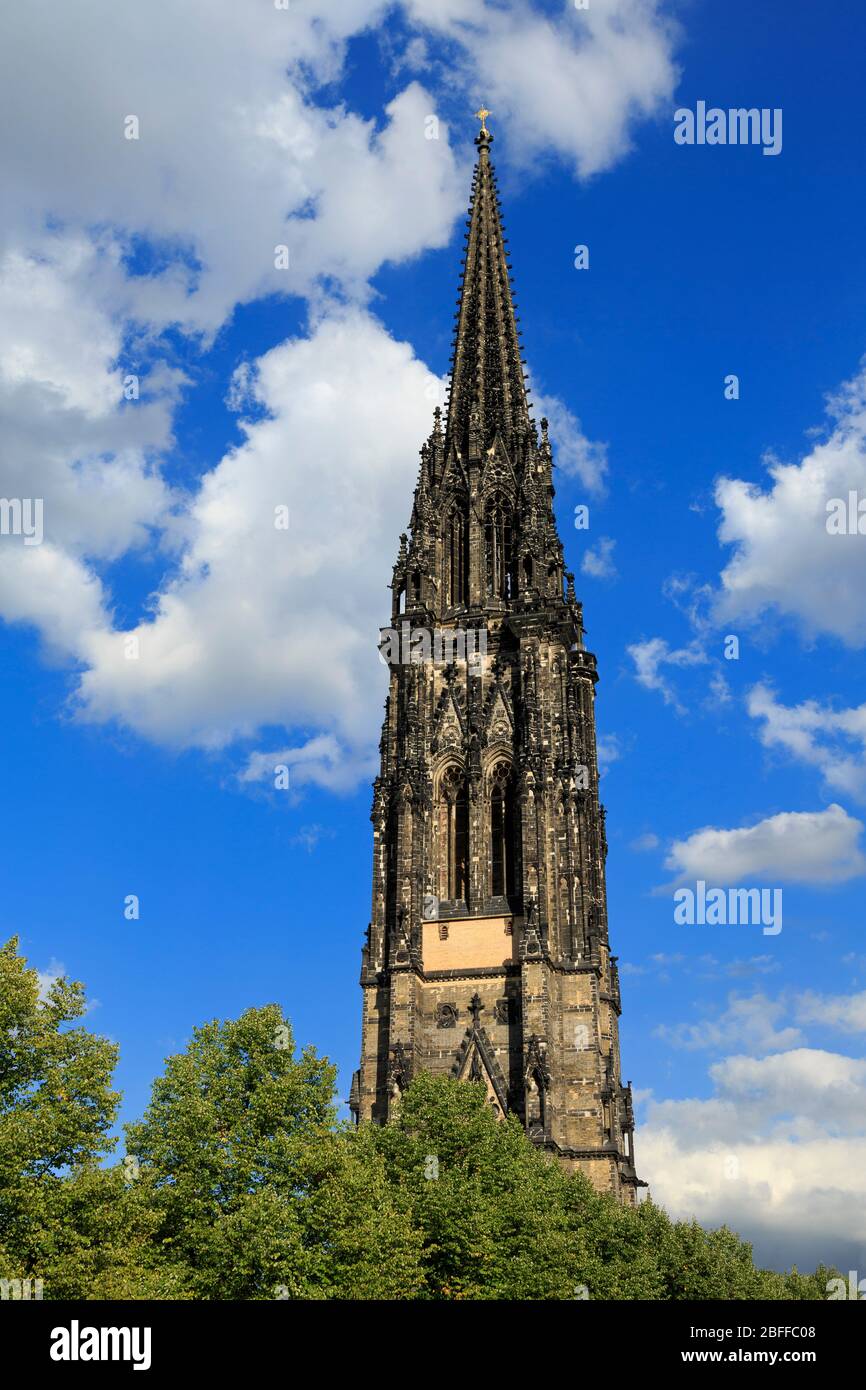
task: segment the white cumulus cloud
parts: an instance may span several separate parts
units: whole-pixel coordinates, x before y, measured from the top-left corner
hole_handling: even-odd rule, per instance
[[[819,769],[827,788],[866,800],[866,703],[852,708],[836,709],[814,700],[807,700],[795,706],[782,705],[769,685],[759,683],[750,690],[747,699],[748,712],[752,718],[762,721],[759,730],[760,741],[766,748],[782,748],[796,760]]]
[[[754,1244],[757,1261],[782,1269],[796,1263],[802,1271],[823,1263],[843,1268],[866,1268],[866,1061],[814,1048],[799,1047],[758,1058],[739,1054],[724,1058],[709,1069],[714,1091],[711,1098],[650,1101],[645,1122],[638,1130],[637,1164],[655,1199],[678,1219],[697,1219],[704,1226],[728,1225]]]
[[[608,537],[601,537],[597,543],[586,550],[581,560],[581,572],[593,578],[604,579],[614,579],[617,575],[617,571],[613,556],[615,541]]]
[[[405,526],[416,472],[418,443],[432,424],[430,398],[437,381],[406,344],[397,343],[373,317],[358,309],[324,317],[309,337],[292,340],[267,353],[244,382],[264,416],[244,424],[245,440],[206,475],[190,506],[180,572],[161,589],[153,614],[135,628],[140,657],[128,660],[124,635],[108,627],[91,640],[79,693],[82,717],[95,720],[117,719],[161,743],[219,748],[266,725],[297,726],[336,736],[345,758],[359,759],[377,733],[384,688],[377,633],[387,606],[387,584],[400,530]],[[319,782],[333,774],[333,749],[320,745],[314,762]],[[275,509],[288,506],[289,529],[275,527]]]
[[[784,812],[767,818],[750,827],[731,829],[708,826],[671,845],[665,864],[675,875],[678,882],[701,880],[724,885],[753,880],[823,884],[840,883],[866,872],[866,860],[859,841],[864,825],[835,802],[825,810],[816,812]]]
[[[715,500],[722,513],[718,535],[723,544],[733,546],[733,553],[721,575],[721,589],[714,604],[719,621],[755,621],[772,612],[793,621],[808,635],[829,634],[856,648],[866,643],[866,605],[861,601],[866,583],[866,538],[858,534],[836,535],[827,532],[827,504],[834,499],[848,499],[850,490],[866,497],[866,366],[829,401],[830,425],[824,436],[798,464],[783,463],[771,457],[768,462],[769,488],[727,476],[716,483]]]
[[[657,116],[671,102],[677,71],[671,54],[678,33],[657,0],[610,0],[581,9],[565,4],[557,17],[542,13],[526,0],[505,4],[490,0],[403,0],[407,15],[421,28],[450,39],[454,50],[442,60],[457,70],[468,91],[481,92],[498,119],[506,121],[509,141],[527,165],[538,156],[556,153],[584,178],[610,166],[630,148],[635,123]],[[428,63],[433,42],[417,55]]]
[[[695,640],[684,648],[672,648],[665,639],[655,637],[631,645],[626,649],[635,666],[635,678],[644,688],[660,693],[665,702],[679,711],[684,712],[674,689],[663,670],[665,666],[680,668],[706,664],[708,658],[700,642]]]

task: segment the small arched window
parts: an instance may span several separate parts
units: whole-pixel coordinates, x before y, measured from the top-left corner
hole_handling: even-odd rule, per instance
[[[485,514],[485,536],[487,575],[487,591],[490,596],[509,600],[513,595],[514,584],[513,571],[513,534],[511,509],[504,499],[497,496],[489,501]]]
[[[445,583],[446,607],[452,608],[466,603],[466,593],[468,564],[466,523],[463,513],[455,508],[451,513],[446,527]]]
[[[494,771],[491,785],[490,816],[491,895],[497,897],[514,895],[515,829],[513,782],[510,768],[502,763]]]
[[[469,822],[468,790],[465,775],[457,768],[449,768],[443,776],[440,786],[440,826],[443,842],[444,876],[447,898],[452,901],[468,901],[468,856]]]

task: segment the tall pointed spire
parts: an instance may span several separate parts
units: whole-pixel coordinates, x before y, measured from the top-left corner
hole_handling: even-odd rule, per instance
[[[509,446],[513,431],[528,425],[529,413],[506,247],[490,151],[493,136],[483,123],[475,141],[478,151],[469,210],[468,229],[452,363],[446,446],[454,445],[464,455],[468,452],[469,423],[480,435],[480,446],[489,448],[498,431]],[[483,108],[478,114],[485,119],[490,113]]]
[[[402,536],[393,575],[391,628],[384,640],[390,683],[373,804],[374,848],[372,915],[362,958],[364,1009],[361,1065],[349,1101],[358,1120],[386,1123],[411,1077],[421,1069],[482,1082],[494,1113],[519,1115],[531,1140],[559,1158],[568,1171],[582,1170],[596,1188],[632,1205],[639,1182],[634,1167],[632,1093],[621,1082],[618,1020],[621,1004],[618,975],[609,949],[605,876],[607,841],[599,795],[595,721],[596,657],[584,647],[582,614],[564,558],[553,509],[552,452],[546,420],[537,435],[529,415],[503,232],[490,157],[491,135],[482,109],[447,422],[438,407],[422,455],[409,532]]]

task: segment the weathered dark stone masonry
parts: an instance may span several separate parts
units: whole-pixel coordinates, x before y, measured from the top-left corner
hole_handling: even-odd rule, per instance
[[[482,127],[471,196],[446,418],[436,409],[432,434],[423,446],[408,538],[402,535],[393,577],[392,626],[486,633],[486,652],[478,658],[392,664],[373,805],[374,851],[372,914],[362,958],[363,1017],[361,1066],[353,1078],[351,1104],[358,1121],[380,1123],[419,1068],[484,1081],[494,1111],[520,1115],[531,1139],[628,1204],[636,1197],[631,1088],[622,1084],[619,1046],[620,984],[609,946],[605,881],[605,814],[599,802],[594,708],[597,658],[584,647],[582,615],[554,520],[551,448],[545,419],[539,436],[530,408],[490,148],[493,136]]]

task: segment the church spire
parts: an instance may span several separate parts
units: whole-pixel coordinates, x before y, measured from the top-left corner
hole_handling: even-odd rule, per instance
[[[634,1169],[632,1095],[621,1083],[618,1021],[622,999],[609,945],[605,879],[607,840],[599,792],[595,724],[596,657],[584,647],[581,608],[566,568],[553,510],[552,453],[546,420],[537,435],[529,414],[502,226],[490,160],[491,136],[482,110],[447,421],[437,407],[432,432],[423,447],[409,537],[402,536],[394,574],[387,705],[373,802],[374,850],[372,914],[362,961],[364,1012],[361,1065],[349,1101],[358,1120],[385,1123],[414,1073],[424,1069],[482,1084],[493,1113],[519,1115],[531,1140],[623,1202],[633,1203],[639,1182]],[[399,657],[392,642],[399,626]]]
[[[470,446],[470,429],[475,447],[489,448],[498,432],[510,447],[513,433],[529,423],[528,402],[503,228],[490,152],[493,136],[484,123],[491,112],[482,107],[478,114],[483,126],[475,138],[478,153],[469,208],[468,229],[451,368],[450,396],[446,432],[446,451],[453,445],[464,457],[475,451]]]

